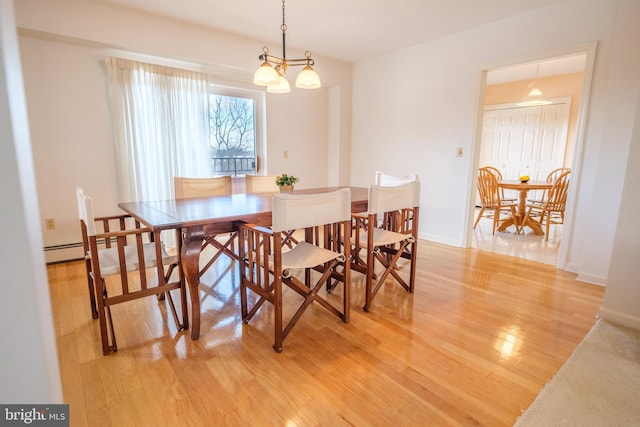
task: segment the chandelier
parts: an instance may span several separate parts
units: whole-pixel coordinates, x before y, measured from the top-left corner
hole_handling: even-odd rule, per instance
[[[515,105],[520,106],[539,106],[552,104],[552,101],[544,98],[540,90],[536,86],[536,82],[538,78],[539,74],[539,62],[536,69],[536,76],[535,80],[528,85],[530,91],[527,96],[520,102]]]
[[[282,58],[271,55],[267,46],[263,46],[263,54],[259,55],[259,60],[263,61],[259,68],[255,71],[253,83],[257,85],[267,86],[267,91],[273,93],[286,93],[290,92],[290,86],[285,74],[289,66],[303,66],[302,70],[298,75],[296,79],[296,87],[304,89],[315,89],[321,87],[321,82],[319,77],[312,67],[315,63],[311,56],[311,51],[305,51],[305,58],[297,59],[286,59],[286,31],[287,27],[285,23],[285,0],[282,0],[282,23],[281,27],[282,35]]]

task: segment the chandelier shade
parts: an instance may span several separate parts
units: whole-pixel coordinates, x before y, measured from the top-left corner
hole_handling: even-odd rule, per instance
[[[541,91],[536,87],[536,82],[539,75],[539,62],[536,69],[536,79],[527,86],[531,89],[530,90],[527,96],[520,102],[516,103],[517,106],[537,106],[548,105],[553,103],[553,101],[544,98]]]
[[[304,89],[315,89],[321,87],[321,83],[320,78],[313,68],[309,66],[305,66],[301,72],[298,75],[296,79],[296,87]]]
[[[253,81],[255,85],[267,86],[267,91],[271,93],[286,93],[290,92],[290,86],[285,76],[288,67],[295,66],[302,66],[303,68],[296,79],[296,87],[303,89],[315,89],[321,87],[321,81],[319,76],[313,68],[315,62],[311,57],[311,52],[305,51],[305,58],[295,59],[286,59],[286,31],[287,27],[285,21],[285,0],[282,0],[282,23],[281,27],[282,35],[282,57],[277,57],[269,54],[268,46],[264,46],[263,53],[259,56],[259,60],[263,61],[260,66],[255,72]]]
[[[253,80],[254,84],[264,86],[277,85],[279,82],[279,75],[277,71],[266,61],[256,70],[254,74],[254,78]]]
[[[288,81],[283,75],[278,73],[278,83],[276,84],[272,84],[267,86],[267,91],[271,93],[289,93],[290,91],[290,85]]]

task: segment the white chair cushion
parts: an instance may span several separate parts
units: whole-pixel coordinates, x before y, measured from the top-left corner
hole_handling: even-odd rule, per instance
[[[403,234],[387,230],[379,229],[374,227],[374,247],[389,245],[397,243],[409,239],[413,239],[413,236],[410,234]],[[360,236],[360,244],[363,248],[367,246],[367,233],[365,230]]]
[[[337,259],[341,262],[345,261],[345,256],[341,254],[314,245],[304,241],[302,241],[295,246],[290,250],[282,253],[282,277],[291,277],[290,270],[310,268],[318,266],[330,261]],[[269,268],[273,271],[275,266],[272,254],[269,258]]]

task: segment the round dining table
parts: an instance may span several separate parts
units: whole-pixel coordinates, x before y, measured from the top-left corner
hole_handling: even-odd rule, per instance
[[[526,216],[526,201],[529,190],[546,190],[552,187],[551,183],[544,181],[531,181],[523,182],[516,180],[505,180],[498,183],[499,187],[504,189],[515,190],[519,191],[519,198],[515,216],[512,216],[502,221],[498,227],[498,231],[503,231],[511,225],[515,225],[517,233],[521,233],[525,226],[531,228],[536,235],[545,235],[540,222]]]

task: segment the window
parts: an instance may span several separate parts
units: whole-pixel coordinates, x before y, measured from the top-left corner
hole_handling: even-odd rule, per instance
[[[210,81],[211,76],[203,73],[108,56],[106,60],[108,74],[110,102],[114,125],[114,136],[119,198],[123,200],[164,200],[174,196],[173,181],[175,176],[196,177],[209,177],[217,175],[240,175],[261,173],[261,154],[265,152],[265,93],[254,90],[213,85]]]
[[[214,176],[227,175],[252,175],[260,173],[260,165],[259,160],[264,151],[263,120],[263,111],[264,95],[260,92],[216,86],[211,86],[209,98],[209,122],[212,172]]]

